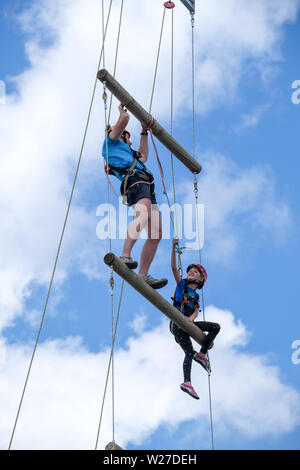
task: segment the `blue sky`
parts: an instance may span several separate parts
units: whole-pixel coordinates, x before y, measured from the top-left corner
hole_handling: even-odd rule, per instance
[[[277,2],[228,0],[221,3],[201,1],[197,7],[195,33],[196,95],[196,157],[204,168],[198,177],[200,201],[205,207],[203,261],[209,275],[204,294],[207,318],[220,323],[222,328],[211,354],[213,372],[211,378],[216,449],[299,449],[300,398],[299,383],[300,364],[292,363],[292,342],[300,340],[298,298],[299,223],[298,146],[300,105],[292,104],[292,83],[300,77],[297,49],[300,34],[298,1]],[[37,334],[85,126],[101,41],[101,2],[19,1],[2,1],[0,37],[0,79],[6,83],[6,104],[0,106],[1,158],[1,196],[3,236],[1,252],[0,337],[1,414],[6,417],[0,427],[0,446],[7,448],[34,340]],[[98,85],[79,175],[54,283],[29,384],[15,435],[14,448],[94,448],[111,338],[109,272],[102,260],[109,247],[109,240],[100,240],[96,233],[99,207],[107,202],[107,186],[100,157],[104,126],[102,88]],[[116,385],[115,440],[127,449],[205,449],[211,447],[208,415],[207,378],[194,364],[191,380],[201,399],[197,403],[181,392],[183,354],[169,334],[167,320],[130,287],[125,285],[115,349],[115,379]],[[162,10],[161,2],[145,5],[138,24],[134,21],[135,3],[129,0],[124,11],[117,79],[147,108],[149,102]],[[190,16],[179,2],[175,2],[174,136],[191,153]],[[169,38],[171,17],[167,16],[152,114],[169,130],[170,123]],[[169,300],[175,286],[169,263],[171,242],[163,238],[150,271],[151,275],[168,277],[170,283],[159,292]],[[193,176],[175,158],[176,197],[180,204],[193,203]],[[99,449],[111,439],[111,391],[109,387]],[[172,189],[169,153],[158,143],[168,191],[172,201]],[[112,71],[116,29],[112,25],[105,48],[106,67]],[[156,176],[158,203],[165,202],[154,152],[150,144],[149,166]],[[198,258],[198,251],[186,250],[183,256],[184,267]],[[130,121],[134,145],[138,146],[139,127],[133,116]],[[114,311],[115,315],[122,281],[115,274]],[[112,240],[113,252],[120,253],[123,240]],[[112,16],[116,26],[120,1],[115,1]],[[143,243],[140,239],[132,252],[137,259]],[[117,118],[117,103],[113,100],[112,121]],[[118,212],[118,200],[111,194],[112,203]],[[148,33],[149,41],[135,41]]]

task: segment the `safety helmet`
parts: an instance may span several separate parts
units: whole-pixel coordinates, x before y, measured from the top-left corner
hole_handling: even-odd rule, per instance
[[[106,127],[106,133],[108,134],[113,130],[114,126],[111,126],[109,123]]]
[[[190,264],[187,269],[187,272],[193,267],[197,268],[199,270],[200,274],[202,274],[204,278],[204,282],[206,282],[207,278],[207,273],[205,269],[202,265],[198,264]]]
[[[131,136],[130,132],[126,129],[124,129],[121,135],[121,136],[125,141],[125,134],[128,134],[128,138],[132,137]],[[107,132],[108,134],[113,130],[115,126],[113,125],[108,125],[107,128]]]
[[[126,134],[127,134],[129,139],[131,135],[130,133],[127,129],[123,129],[125,130],[122,132],[121,138],[123,138],[125,142],[126,138]]]

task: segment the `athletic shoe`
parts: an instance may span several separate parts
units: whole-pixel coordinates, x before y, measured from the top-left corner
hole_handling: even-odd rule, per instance
[[[120,260],[126,264],[129,269],[133,269],[137,268],[138,264],[137,261],[135,261],[130,257],[121,256],[120,259]]]
[[[180,386],[180,389],[185,392],[187,393],[194,398],[198,400],[199,398],[199,397],[194,389],[191,385],[188,385],[184,383],[183,382]]]
[[[210,361],[208,359],[207,355],[203,355],[200,353],[196,353],[194,356],[194,360],[200,364],[201,364],[204,369],[209,373],[211,373]]]
[[[152,277],[149,275],[145,275],[141,277],[144,281],[154,289],[159,289],[165,286],[168,282],[168,280],[164,278],[162,279],[156,279]]]

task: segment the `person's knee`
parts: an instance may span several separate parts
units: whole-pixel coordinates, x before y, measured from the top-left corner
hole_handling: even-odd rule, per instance
[[[142,198],[136,203],[134,209],[137,217],[142,216],[146,218],[146,219],[150,217],[151,215],[151,202],[150,200],[146,198]]]

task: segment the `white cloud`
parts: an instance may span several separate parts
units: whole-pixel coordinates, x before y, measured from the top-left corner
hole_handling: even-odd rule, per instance
[[[248,113],[246,113],[241,116],[241,121],[239,124],[235,126],[235,132],[239,132],[247,128],[249,128],[257,126],[261,120],[265,112],[267,111],[270,106],[269,104],[264,104],[256,107]]]
[[[236,0],[228,0],[221,2],[215,0],[208,2],[204,0],[197,5],[196,31],[197,59],[198,65],[196,69],[196,104],[198,112],[206,112],[210,109],[228,104],[237,98],[236,94],[240,80],[247,74],[248,70],[257,70],[264,80],[265,70],[274,70],[276,62],[281,59],[279,45],[282,38],[282,25],[287,22],[295,21],[299,5],[299,1],[282,2],[278,0],[276,2],[255,0],[250,3]],[[182,69],[182,77],[188,69],[188,61]]]
[[[93,354],[83,347],[79,338],[68,338],[63,341],[47,341],[38,348],[15,435],[13,448],[30,449],[93,449],[95,444],[108,361],[109,349]],[[192,370],[192,383],[200,395],[200,402],[195,405],[195,401],[181,392],[183,353],[169,332],[168,321],[163,320],[158,326],[128,339],[126,348],[117,348],[114,355],[115,381],[115,439],[122,447],[142,445],[162,426],[166,426],[171,434],[182,424],[190,420],[196,434],[209,435],[207,380],[203,369],[194,362]],[[300,423],[300,395],[293,387],[284,383],[279,369],[270,363],[267,357],[246,352],[250,334],[243,323],[235,319],[232,312],[209,306],[206,310],[206,320],[220,322],[222,328],[210,353],[213,371],[211,376],[214,416],[214,430],[216,436],[239,434],[246,442],[268,436],[273,439],[294,430]],[[1,412],[0,436],[1,448],[7,448],[31,348],[20,345],[10,345],[2,343],[0,406]],[[98,448],[102,450],[111,439],[112,426],[111,417],[111,391],[109,382]],[[181,445],[193,446],[193,437]]]
[[[142,313],[144,314],[136,315],[133,320],[130,324],[130,326],[133,330],[136,333],[141,335],[145,330],[147,325],[147,318],[146,314]]]

